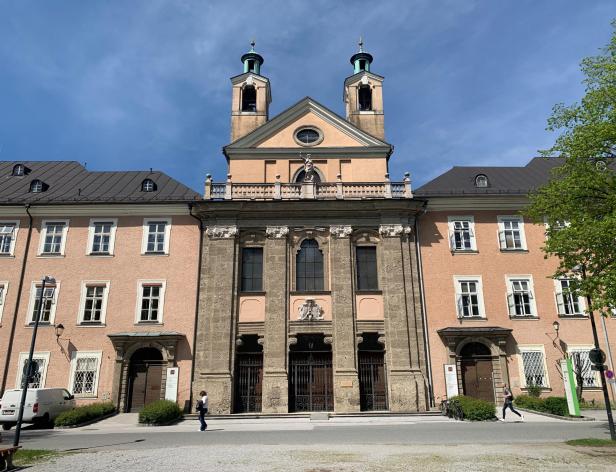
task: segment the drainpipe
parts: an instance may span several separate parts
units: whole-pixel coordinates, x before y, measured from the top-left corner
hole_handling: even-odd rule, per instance
[[[203,231],[204,233],[203,223],[201,219],[193,214],[192,211],[194,204],[189,202],[189,212],[190,216],[197,220],[199,225],[199,244],[198,257],[197,280],[197,287],[195,309],[193,336],[193,353],[191,367],[190,384],[189,407],[189,412],[192,412],[193,398],[193,387],[195,372],[195,357],[197,338],[197,333],[199,309],[201,272],[203,241]]]
[[[434,407],[435,405],[432,376],[432,369],[430,353],[430,348],[428,332],[428,328],[427,311],[425,303],[425,292],[423,278],[423,266],[420,245],[420,238],[418,221],[420,214],[415,219],[414,227],[416,238],[416,249],[419,273],[420,289],[421,307],[423,323],[423,330],[425,353],[427,367],[429,390],[430,406]],[[421,215],[423,215],[427,212],[426,208],[427,202],[424,202]]]
[[[0,395],[5,391],[10,363],[19,309],[22,294],[27,260],[29,252],[33,222],[33,218],[29,210],[31,205],[27,203],[24,207],[29,218],[27,238],[21,268],[14,311],[7,349],[7,353],[2,378],[2,382],[0,386]]]

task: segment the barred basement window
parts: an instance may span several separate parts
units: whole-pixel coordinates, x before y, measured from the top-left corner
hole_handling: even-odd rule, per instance
[[[600,387],[600,383],[597,372],[591,369],[592,364],[589,358],[589,349],[578,349],[571,349],[570,354],[572,361],[575,379],[577,384],[579,375],[582,379],[584,388],[588,387],[589,388]]]
[[[28,388],[44,388],[43,380],[44,372],[45,368],[46,360],[45,358],[32,358],[33,365],[30,371],[34,374],[30,377],[28,384]],[[20,383],[24,383],[24,376],[26,375],[28,362],[27,358],[22,360],[22,367],[20,379]],[[22,385],[19,385],[19,388],[22,388]]]
[[[75,360],[75,366],[73,386],[72,391],[74,395],[96,395],[96,390],[99,358],[95,356],[81,357],[77,354],[78,357]]]
[[[521,354],[524,373],[525,386],[528,387],[533,386],[548,387],[546,369],[545,371],[544,354],[541,350],[522,350]]]

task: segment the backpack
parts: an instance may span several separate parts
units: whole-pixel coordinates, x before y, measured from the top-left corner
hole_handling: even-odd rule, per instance
[[[199,399],[196,404],[195,410],[201,412],[203,409],[203,405],[204,407],[203,400],[201,399]]]

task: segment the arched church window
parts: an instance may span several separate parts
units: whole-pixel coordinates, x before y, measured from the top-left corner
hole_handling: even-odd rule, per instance
[[[296,290],[301,292],[320,291],[324,290],[323,259],[323,255],[316,240],[312,239],[306,239],[301,243],[300,250],[296,257]]]
[[[256,91],[255,87],[251,85],[247,85],[247,86],[243,88],[242,95],[242,106],[241,110],[249,112],[256,112]]]
[[[369,85],[361,85],[358,92],[359,106],[359,111],[372,111],[372,93],[371,89]]]

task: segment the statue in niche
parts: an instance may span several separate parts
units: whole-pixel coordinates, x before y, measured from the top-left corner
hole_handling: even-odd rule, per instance
[[[314,164],[311,158],[311,154],[309,152],[305,157],[300,152],[300,156],[304,162],[304,174],[303,183],[314,183],[315,179],[316,173],[314,169]]]
[[[298,310],[299,314],[298,319],[304,321],[314,321],[323,320],[323,315],[321,307],[316,303],[314,299],[306,299],[303,304],[299,306]]]

